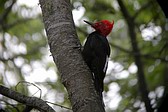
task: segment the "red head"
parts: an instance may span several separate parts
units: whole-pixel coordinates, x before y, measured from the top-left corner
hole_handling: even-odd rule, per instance
[[[110,22],[108,20],[104,20],[94,23],[89,22],[84,20],[84,22],[85,22],[90,25],[92,26],[90,27],[92,27],[103,36],[105,36],[106,37],[111,31],[113,27],[114,21]]]

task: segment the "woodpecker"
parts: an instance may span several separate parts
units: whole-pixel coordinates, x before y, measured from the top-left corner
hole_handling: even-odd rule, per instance
[[[90,69],[92,73],[92,78],[94,82],[94,84],[96,91],[101,98],[102,100],[103,85],[104,87],[103,80],[104,80],[107,68],[109,56],[110,56],[110,47],[107,38],[106,38],[109,33],[111,32],[113,27],[114,21],[110,22],[108,20],[104,20],[94,23],[89,22],[84,20],[84,22],[85,22],[91,26],[91,27],[95,29],[95,31],[93,32],[88,36],[83,49],[82,54],[84,59],[86,63]]]

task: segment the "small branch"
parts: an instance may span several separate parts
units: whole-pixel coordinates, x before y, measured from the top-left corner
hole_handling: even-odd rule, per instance
[[[111,44],[109,45],[120,50],[126,53],[131,53],[133,52],[127,49],[123,48],[122,47],[110,42],[109,44]]]
[[[0,61],[5,62],[9,60],[13,61],[15,58],[20,57],[18,56],[24,57],[28,55],[35,55],[33,54],[38,53],[36,52],[40,50],[38,49],[46,44],[47,43],[42,43],[38,45],[36,44],[37,45],[25,54],[19,54],[15,55],[12,57],[10,57],[6,59],[2,57],[0,57]]]
[[[0,23],[4,23],[3,22],[6,18],[10,12],[12,8],[16,1],[17,0],[13,0],[9,7],[7,9],[6,8],[4,12],[0,17]]]
[[[149,59],[156,59],[154,60],[158,59],[162,61],[163,62],[168,63],[168,60],[166,58],[162,57],[155,57],[148,54],[141,54],[142,57]]]
[[[12,99],[24,104],[32,107],[39,110],[39,111],[46,112],[55,112],[46,102],[41,99],[34,97],[30,97],[23,95],[22,94],[12,90],[1,85],[0,86],[0,94],[1,94]]]
[[[140,53],[142,54],[134,53],[133,51],[123,48],[122,47],[117,45],[113,43],[109,43],[110,45],[111,46],[122,51],[123,52],[133,55],[140,56],[143,58],[151,59],[155,60],[158,59],[162,61],[163,62],[167,63],[168,61],[166,58],[162,57],[158,57],[148,54],[144,54]],[[156,53],[155,52],[155,54],[156,54]]]
[[[122,0],[117,0],[120,7],[120,9],[128,25],[128,30],[131,42],[133,52],[134,56],[135,64],[136,64],[138,69],[137,73],[137,77],[139,86],[139,90],[141,94],[142,100],[144,101],[146,109],[147,112],[153,112],[153,109],[151,105],[150,100],[148,96],[149,93],[146,81],[144,72],[143,63],[141,59],[141,55],[140,48],[139,50],[137,39],[136,41],[137,36],[135,30],[135,23],[133,19],[130,15],[127,9]]]
[[[65,109],[72,110],[72,109],[58,104],[47,101],[46,102],[60,107]]]
[[[145,4],[137,11],[135,13],[133,16],[133,19],[137,19],[135,18],[143,11],[148,8],[149,8],[149,5],[150,7],[152,3],[150,3],[154,0],[151,0],[149,1]]]
[[[22,24],[26,24],[24,23],[34,19],[30,18],[27,18],[25,19],[19,19],[13,22],[14,23],[7,24],[3,24],[3,26],[4,27],[0,28],[0,31],[4,29],[8,30],[10,28],[14,27],[15,25]]]
[[[165,64],[164,77],[164,91],[162,97],[158,103],[157,104],[158,108],[157,112],[163,112],[164,111],[166,106],[167,106],[168,94],[168,64]]]
[[[165,64],[164,73],[164,84],[165,88],[164,91],[163,96],[167,96],[166,95],[168,96],[168,64]]]
[[[40,95],[39,98],[41,98],[42,94],[42,90],[36,85],[32,83],[25,81],[20,81],[15,87],[15,88],[17,92],[17,88],[19,84],[23,83],[31,85],[37,88],[38,88],[39,91],[40,91]],[[38,91],[36,92],[32,95],[32,96],[38,92]]]
[[[18,104],[12,104],[8,102],[1,99],[0,100],[5,103],[1,103],[0,101],[0,104],[4,105],[8,105],[15,109],[17,111],[15,112],[20,112],[18,108],[15,106]]]
[[[11,10],[13,6],[16,2],[16,0],[12,0],[12,2],[9,7],[8,6],[5,10],[4,8],[4,12],[1,14],[0,19],[0,25],[2,30],[5,30],[4,25],[5,27],[6,22],[5,21],[7,17],[11,11]],[[8,0],[7,2],[9,2]]]

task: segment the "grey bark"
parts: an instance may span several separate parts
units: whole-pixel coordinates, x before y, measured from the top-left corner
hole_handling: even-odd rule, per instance
[[[1,85],[0,86],[0,94],[1,94],[7,97],[15,100],[19,102],[27,105],[39,110],[39,111],[44,112],[55,112],[46,102],[41,99],[34,97],[30,97],[23,95],[22,94],[7,88]]]
[[[102,101],[98,101],[98,96],[95,91],[93,83],[91,79],[91,74],[88,68],[83,60],[81,53],[81,45],[77,36],[74,23],[72,17],[70,0],[40,0],[41,10],[42,8],[43,19],[46,31],[47,32],[48,42],[53,59],[61,75],[61,79],[68,92],[70,101],[71,101],[73,111],[76,112],[104,112],[104,108],[101,102]]]

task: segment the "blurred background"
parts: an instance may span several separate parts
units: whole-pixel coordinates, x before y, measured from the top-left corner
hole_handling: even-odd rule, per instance
[[[94,31],[91,27],[84,23],[83,20],[93,21],[92,22],[106,19],[115,22],[112,33],[107,37],[111,48],[111,54],[106,77],[104,81],[105,85],[104,97],[105,107],[107,112],[145,112],[145,107],[144,103],[141,99],[141,91],[138,86],[138,82],[137,73],[138,69],[134,59],[135,55],[139,55],[143,66],[142,66],[149,92],[149,98],[153,108],[157,108],[164,93],[167,89],[166,84],[168,80],[166,76],[168,69],[167,65],[168,63],[168,24],[162,11],[158,4],[155,0],[128,0],[122,1],[130,18],[123,16],[123,11],[121,10],[117,0],[71,0],[73,17],[76,27],[77,33],[82,45],[83,45],[88,34]],[[1,0],[0,3],[0,84],[5,85],[5,86],[29,96],[33,96],[40,97],[45,100],[59,105],[49,104],[58,112],[72,112],[71,110],[57,106],[60,105],[71,108],[70,102],[66,90],[62,84],[59,75],[59,73],[52,59],[51,53],[50,53],[44,28],[40,6],[38,0]],[[24,109],[24,105],[1,95],[0,96],[0,108],[4,109],[8,112],[18,112]],[[138,47],[140,52],[137,54],[131,49],[134,49],[131,44],[129,23],[134,26],[133,31],[134,31]],[[32,110],[36,112],[38,110]]]

